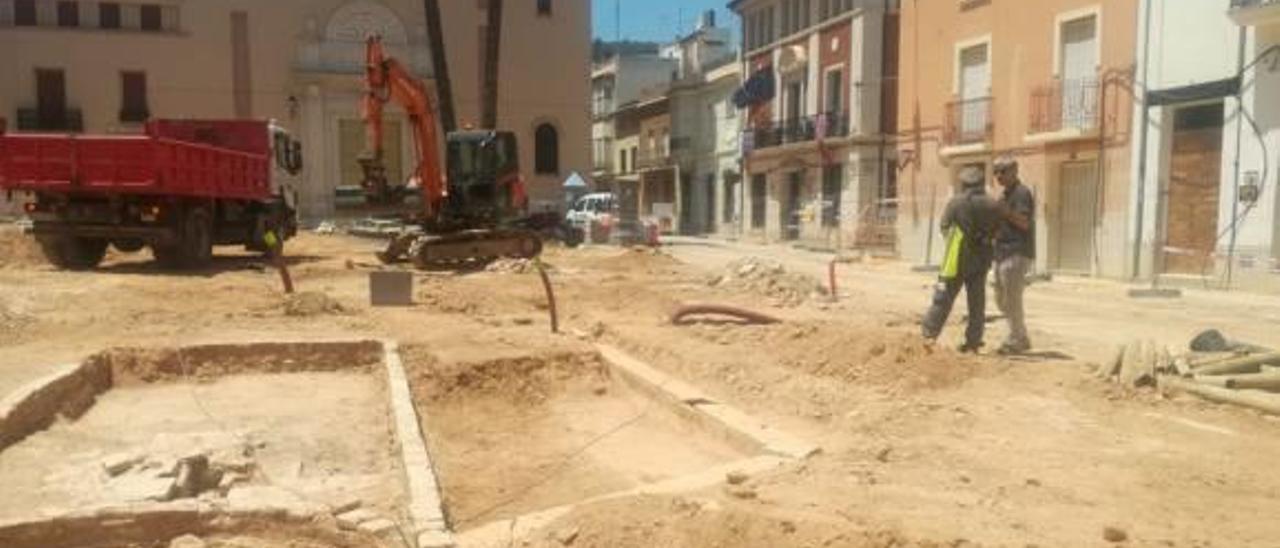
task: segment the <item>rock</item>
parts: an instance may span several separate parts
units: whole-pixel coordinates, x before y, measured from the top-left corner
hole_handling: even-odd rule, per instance
[[[1107,541],[1113,543],[1120,543],[1128,540],[1128,535],[1126,531],[1118,527],[1112,526],[1106,526],[1103,531],[1103,538]]]
[[[781,521],[781,528],[784,534],[792,534],[796,532],[797,528],[794,522],[787,520]]]
[[[358,530],[368,533],[380,536],[386,535],[397,531],[398,526],[394,521],[383,518],[379,518],[366,521],[358,525]]]
[[[893,450],[891,446],[887,446],[878,451],[875,458],[879,461],[883,463],[889,462],[890,456]]]
[[[556,540],[561,544],[567,546],[573,544],[580,534],[579,528],[575,527],[570,529],[560,531],[556,536]]]
[[[111,477],[115,477],[144,462],[144,455],[129,453],[118,453],[104,458],[101,462],[104,471]]]
[[[599,385],[594,387],[592,391],[594,395],[599,396],[605,396],[608,392],[608,387],[604,385]]]
[[[193,535],[189,534],[172,539],[167,548],[206,548],[206,543],[201,539]]]
[[[532,318],[524,317],[517,317],[512,320],[512,324],[519,326],[526,326],[531,325],[535,322]]]
[[[348,530],[354,530],[361,524],[365,522],[374,520],[380,518],[375,512],[366,508],[360,508],[335,516],[338,524],[340,528]]]
[[[742,485],[748,480],[750,476],[744,472],[740,471],[731,471],[726,474],[726,481],[731,485]]]
[[[221,472],[211,473],[208,457],[203,455],[183,459],[178,463],[176,476],[170,492],[170,499],[193,498],[197,496],[206,489],[216,487],[221,479]],[[217,478],[211,477],[216,474]]]

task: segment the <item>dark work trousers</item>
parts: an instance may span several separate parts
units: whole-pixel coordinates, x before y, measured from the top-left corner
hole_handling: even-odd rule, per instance
[[[958,277],[950,280],[940,281],[933,295],[931,305],[923,321],[923,334],[926,338],[935,339],[940,335],[961,289],[966,291],[968,310],[968,325],[966,331],[966,345],[975,348],[983,343],[985,323],[985,285],[988,271],[982,270],[962,278]]]

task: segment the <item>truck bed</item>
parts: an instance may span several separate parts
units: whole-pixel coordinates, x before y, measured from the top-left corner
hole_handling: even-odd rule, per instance
[[[271,197],[271,164],[267,147],[265,123],[230,122],[240,133],[252,134],[255,127],[260,129],[261,143],[217,146],[170,137],[182,130],[193,133],[188,125],[171,121],[149,124],[147,135],[0,134],[0,190],[27,191],[49,193],[103,195],[156,195],[180,197],[259,200]],[[227,128],[223,127],[213,134],[225,136]]]

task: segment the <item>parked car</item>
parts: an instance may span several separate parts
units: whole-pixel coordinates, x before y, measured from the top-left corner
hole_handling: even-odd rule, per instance
[[[585,235],[594,222],[600,221],[603,217],[614,213],[615,199],[612,193],[591,193],[583,196],[577,200],[567,214],[565,219],[567,225]]]

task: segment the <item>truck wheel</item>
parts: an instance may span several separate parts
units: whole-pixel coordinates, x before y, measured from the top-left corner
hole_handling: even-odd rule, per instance
[[[158,245],[151,247],[156,260],[165,268],[174,268],[187,269],[207,266],[212,257],[212,226],[208,213],[202,209],[193,209],[185,216],[179,234],[179,240],[171,245]]]
[[[145,247],[145,243],[141,240],[131,239],[126,239],[124,240],[115,240],[111,242],[112,247],[123,253],[134,253],[140,251]]]
[[[60,269],[75,270],[88,270],[97,267],[105,256],[108,244],[107,240],[71,237],[56,237],[39,241],[43,254],[49,262]]]

